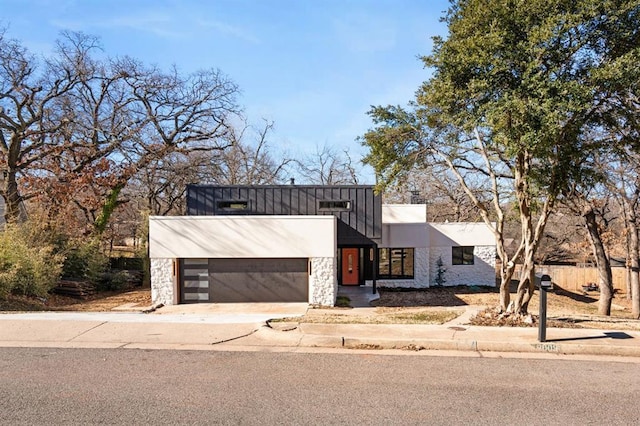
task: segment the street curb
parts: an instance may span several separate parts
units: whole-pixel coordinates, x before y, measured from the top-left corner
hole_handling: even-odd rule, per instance
[[[430,350],[484,352],[546,353],[553,354],[580,355],[601,355],[635,357],[640,357],[640,346],[596,345],[592,344],[586,345],[578,343],[572,344],[553,342],[555,341],[541,342],[534,341],[528,342],[487,341],[464,339],[423,339],[365,338],[359,337],[315,334],[305,334],[298,328],[288,324],[286,328],[278,329],[268,327],[262,327],[261,332],[269,335],[264,337],[269,339],[276,338],[282,343],[286,341],[293,346],[312,347],[357,349],[381,349]]]
[[[575,355],[604,355],[619,356],[640,357],[640,347],[601,345],[564,344],[552,342],[534,342],[530,343],[516,342],[499,342],[468,340],[444,340],[404,339],[372,339],[352,337],[342,337],[342,347],[352,349],[398,349],[421,350],[450,350],[480,352],[507,352],[530,353],[545,353]],[[320,338],[314,342],[323,342]],[[334,339],[333,343],[337,344]]]

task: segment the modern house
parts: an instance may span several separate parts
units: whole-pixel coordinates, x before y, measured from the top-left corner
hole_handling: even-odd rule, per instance
[[[380,195],[375,194],[372,186],[357,185],[339,186],[278,185],[272,186],[228,186],[190,185],[187,189],[187,216],[151,217],[149,222],[152,298],[154,304],[230,302],[306,302],[312,305],[334,306],[339,286],[370,286],[374,293],[377,286],[423,288],[438,284],[453,285],[495,285],[495,241],[491,232],[483,223],[429,224],[426,220],[426,205],[383,205]]]

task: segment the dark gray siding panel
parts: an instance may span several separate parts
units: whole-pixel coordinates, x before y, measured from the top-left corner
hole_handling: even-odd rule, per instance
[[[371,240],[368,244],[380,242],[382,229],[381,216],[382,199],[379,195],[374,194],[373,187],[364,185],[328,186],[273,185],[267,186],[227,186],[189,185],[187,189],[187,215],[230,215],[234,214],[247,215],[333,215],[350,228],[349,234],[363,236]],[[351,209],[347,211],[327,211],[318,209],[319,202],[324,200],[339,201],[343,200],[351,202]],[[231,211],[217,208],[219,201],[248,201],[248,210]],[[343,234],[347,229],[343,227],[339,234],[339,240],[352,239]]]
[[[281,188],[274,188],[273,212],[273,214],[277,215],[286,214],[284,212],[283,204],[282,190]]]

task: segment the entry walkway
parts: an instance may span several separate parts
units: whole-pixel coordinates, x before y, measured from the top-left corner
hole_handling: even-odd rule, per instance
[[[338,296],[348,297],[350,301],[350,306],[354,308],[358,308],[371,307],[370,302],[371,302],[380,298],[379,293],[373,293],[373,288],[366,286],[348,286],[340,285],[338,288]]]

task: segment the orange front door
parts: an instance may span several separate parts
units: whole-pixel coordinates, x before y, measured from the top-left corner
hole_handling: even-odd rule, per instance
[[[342,251],[342,285],[359,285],[359,248],[343,248]]]

